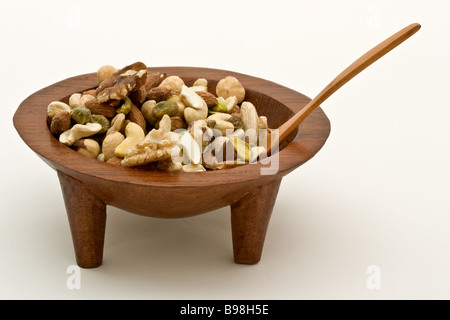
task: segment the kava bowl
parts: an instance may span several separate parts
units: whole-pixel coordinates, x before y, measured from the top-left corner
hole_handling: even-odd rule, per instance
[[[50,166],[56,170],[60,181],[72,235],[77,263],[82,268],[98,267],[102,263],[106,216],[106,206],[110,205],[140,215],[162,218],[182,218],[197,215],[230,205],[234,259],[235,263],[254,264],[260,260],[268,224],[282,178],[314,156],[324,144],[330,132],[329,120],[319,107],[299,127],[297,131],[280,147],[280,151],[264,161],[222,170],[191,173],[174,173],[113,166],[94,159],[90,159],[61,144],[50,132],[46,122],[48,104],[53,101],[67,101],[71,93],[82,92],[97,86],[96,73],[73,77],[54,84],[33,94],[21,103],[14,116],[14,124],[23,141]],[[196,79],[202,77],[208,80],[210,92],[215,92],[215,86],[220,79],[230,75],[238,78],[246,90],[245,100],[254,103],[259,115],[267,115],[269,128],[277,128],[310,101],[305,95],[269,81],[230,71],[205,68],[183,67],[148,68],[148,72],[157,71],[179,76],[190,86]],[[272,174],[261,174],[262,170],[271,166],[278,169]]]

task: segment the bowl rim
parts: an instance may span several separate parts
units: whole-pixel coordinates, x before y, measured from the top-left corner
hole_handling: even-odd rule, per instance
[[[261,169],[268,166],[260,162],[248,164],[230,169],[217,170],[195,173],[171,173],[157,170],[151,171],[110,165],[94,159],[90,159],[74,151],[62,144],[51,134],[46,122],[47,107],[50,102],[60,100],[76,92],[81,92],[90,88],[97,86],[97,73],[89,73],[65,79],[42,89],[32,94],[22,102],[16,111],[13,118],[14,126],[25,143],[48,164],[55,169],[66,173],[72,176],[85,177],[93,177],[104,180],[141,185],[165,187],[190,186],[212,186],[218,184],[237,183],[271,177],[261,175]],[[274,82],[256,77],[232,71],[200,67],[152,67],[146,69],[150,72],[160,71],[170,75],[177,75],[183,78],[205,78],[212,81],[217,81],[227,76],[234,76],[241,82],[246,89],[256,91],[276,100],[294,112],[298,111],[311,100],[305,95]],[[295,138],[277,154],[270,157],[265,161],[278,161],[278,170],[272,177],[283,176],[290,172],[313,157],[325,143],[330,133],[330,122],[320,106],[299,127],[299,132]]]

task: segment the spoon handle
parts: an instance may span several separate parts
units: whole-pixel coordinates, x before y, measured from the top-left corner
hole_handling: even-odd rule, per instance
[[[376,46],[367,52],[349,66],[343,71],[333,80],[311,101],[291,118],[278,128],[278,139],[275,139],[268,137],[268,141],[274,140],[274,143],[268,148],[267,152],[268,156],[273,147],[278,144],[279,146],[285,139],[291,133],[306,119],[309,114],[336,91],[346,83],[374,62],[406,40],[419,30],[421,26],[417,23],[413,23],[399,31]]]

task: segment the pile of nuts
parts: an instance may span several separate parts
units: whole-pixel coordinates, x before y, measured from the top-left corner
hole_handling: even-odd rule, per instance
[[[68,104],[60,101],[50,102],[47,111],[47,121],[50,131],[63,144],[88,157],[116,165],[131,167],[141,166],[154,163],[159,170],[195,172],[225,168],[254,161],[266,151],[265,146],[267,136],[270,132],[266,117],[259,116],[254,105],[245,100],[245,89],[235,77],[228,76],[218,82],[215,95],[208,91],[208,81],[201,77],[189,88],[180,77],[157,72],[150,73],[142,62],[137,62],[119,70],[111,66],[103,66],[97,71],[98,87],[89,91],[71,94]]]

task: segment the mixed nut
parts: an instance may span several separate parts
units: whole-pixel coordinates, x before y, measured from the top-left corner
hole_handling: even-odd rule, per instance
[[[60,101],[50,102],[47,111],[47,121],[50,131],[61,143],[90,158],[125,167],[134,167],[155,163],[158,169],[171,171],[197,172],[225,168],[254,161],[265,152],[266,139],[270,131],[266,117],[258,115],[255,107],[251,102],[245,101],[245,89],[236,77],[228,76],[218,82],[215,94],[209,91],[207,79],[201,78],[197,79],[192,86],[187,86],[180,76],[148,71],[146,65],[141,62],[137,62],[119,70],[111,66],[103,66],[97,71],[98,87],[81,93],[75,93],[71,95],[67,104]]]

